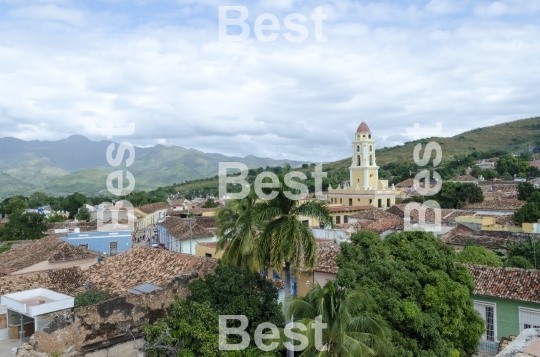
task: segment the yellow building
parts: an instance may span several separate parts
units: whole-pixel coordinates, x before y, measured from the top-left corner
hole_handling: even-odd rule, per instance
[[[330,204],[337,204],[350,207],[355,206],[364,206],[371,205],[380,208],[387,208],[395,204],[395,197],[401,193],[393,186],[389,188],[387,180],[379,180],[378,171],[379,168],[376,163],[375,145],[375,141],[369,128],[366,123],[362,122],[359,126],[352,142],[352,151],[353,149],[352,162],[350,168],[350,179],[348,184],[335,188],[329,187],[328,192],[328,199]]]

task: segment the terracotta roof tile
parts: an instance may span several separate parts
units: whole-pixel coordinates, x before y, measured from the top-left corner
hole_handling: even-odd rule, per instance
[[[401,218],[400,217],[396,215],[377,208],[373,206],[369,206],[369,208],[358,213],[350,217],[354,218],[368,220],[372,220],[389,219],[398,220]]]
[[[145,205],[136,208],[143,212],[147,214],[150,214],[160,210],[167,209],[169,207],[167,203],[161,202],[157,202],[159,203],[153,203]]]
[[[486,296],[530,302],[540,303],[540,271],[531,269],[530,270],[514,268],[491,267],[475,265],[466,265],[474,278],[476,287],[474,293],[476,295]]]
[[[474,177],[470,175],[463,175],[459,176],[456,176],[450,179],[450,181],[479,181],[479,179]]]
[[[353,212],[365,210],[370,208],[368,207],[373,207],[368,205],[369,206],[329,206],[328,208],[330,212]]]
[[[146,282],[162,287],[166,286],[175,276],[191,271],[196,271],[201,275],[211,274],[215,271],[216,263],[215,259],[191,255],[172,252],[166,250],[137,246],[123,253],[110,258],[101,263],[93,265],[88,269],[84,273],[86,280],[92,283],[98,290],[108,290],[113,294],[119,296],[124,296],[128,294],[128,289]]]
[[[60,240],[58,235],[50,235],[43,238],[35,240],[16,242],[9,251],[0,254],[0,273],[6,274],[26,268],[46,260],[59,253],[63,247],[70,244]]]
[[[191,225],[191,231],[190,228],[190,224],[179,217],[169,217],[163,222],[159,224],[166,228],[170,235],[174,237],[179,240],[186,240],[190,239],[192,233],[194,239],[203,238],[209,238],[214,236],[213,232],[202,225],[209,223],[195,220]]]
[[[520,208],[526,204],[526,202],[515,199],[503,199],[498,198],[491,200],[486,200],[482,202],[478,203],[467,204],[464,209],[476,209],[497,210],[516,210]]]
[[[57,292],[72,295],[76,289],[84,283],[83,275],[80,267],[71,267],[67,268],[51,270],[2,276],[0,278],[0,295],[38,288],[45,288],[53,290]]]
[[[327,240],[325,241],[317,241],[318,248],[317,253],[317,261],[314,270],[316,271],[337,274],[339,269],[336,262],[336,258],[340,251],[340,247],[338,243],[333,241]]]

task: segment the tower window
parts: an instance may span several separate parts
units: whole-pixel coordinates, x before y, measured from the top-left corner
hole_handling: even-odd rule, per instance
[[[371,134],[370,135],[369,133],[368,138],[371,139]]]
[[[373,151],[372,146],[371,144],[369,148],[370,152],[372,152]]]
[[[360,146],[358,144],[357,146],[357,152],[361,151],[360,150]]]
[[[360,155],[357,155],[357,166],[361,166],[361,162]]]
[[[371,167],[373,164],[373,155],[370,155],[369,159],[369,163]]]

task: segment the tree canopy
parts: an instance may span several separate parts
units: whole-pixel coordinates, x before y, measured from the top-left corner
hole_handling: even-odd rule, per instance
[[[478,342],[484,330],[484,321],[474,309],[470,296],[474,289],[474,280],[465,266],[455,263],[455,252],[430,233],[416,231],[408,232],[394,233],[386,237],[384,241],[376,234],[368,232],[359,232],[351,235],[351,243],[342,243],[341,252],[337,259],[340,270],[338,274],[338,283],[347,288],[364,288],[375,300],[375,312],[381,315],[391,327],[396,356],[411,357],[431,357],[472,354],[476,351]]]
[[[467,245],[461,252],[457,253],[456,257],[456,261],[463,263],[480,265],[491,266],[502,266],[503,264],[501,259],[495,252],[488,250],[484,247],[471,245]]]

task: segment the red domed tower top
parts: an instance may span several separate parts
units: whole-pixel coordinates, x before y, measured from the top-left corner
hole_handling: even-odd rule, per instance
[[[358,126],[357,133],[364,132],[370,133],[371,132],[368,126],[365,122],[363,122]]]

